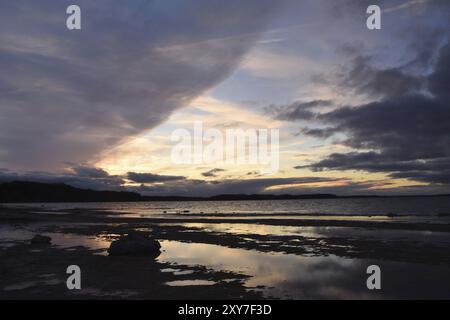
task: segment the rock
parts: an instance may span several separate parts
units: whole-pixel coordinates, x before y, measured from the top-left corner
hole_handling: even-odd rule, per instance
[[[146,233],[135,231],[131,231],[128,235],[123,237],[118,240],[112,242],[108,250],[109,255],[114,256],[143,256],[147,255],[153,257],[157,257],[161,252],[160,250],[161,246],[159,242],[149,237]]]
[[[51,237],[40,235],[36,235],[30,240],[31,244],[49,245],[51,244]]]

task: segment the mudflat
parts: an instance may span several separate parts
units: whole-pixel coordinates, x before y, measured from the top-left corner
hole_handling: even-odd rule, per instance
[[[357,220],[328,217],[317,219],[312,218],[268,217],[261,219],[257,217],[238,218],[230,216],[180,216],[167,218],[159,217],[129,217],[125,214],[99,210],[77,209],[54,210],[37,207],[17,208],[0,208],[0,299],[218,299],[275,299],[356,298],[360,299],[381,298],[450,298],[450,290],[444,286],[450,274],[450,225],[442,220],[409,223],[392,218],[384,220]],[[121,238],[133,231],[139,231],[159,241],[162,246],[160,256],[109,256],[107,252],[111,242]],[[365,288],[365,266],[374,263],[382,266],[384,290],[373,292]],[[81,268],[82,290],[69,290],[66,285],[67,276],[66,270],[69,265],[77,265]],[[52,240],[50,245],[30,243],[31,238],[38,234],[49,236]],[[414,283],[421,290],[411,291],[405,281],[411,277],[422,278]]]

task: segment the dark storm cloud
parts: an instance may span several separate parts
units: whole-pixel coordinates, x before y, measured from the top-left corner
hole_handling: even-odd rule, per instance
[[[435,159],[427,161],[421,160],[408,160],[399,162],[397,158],[393,157],[390,159],[385,155],[375,152],[349,152],[351,153],[344,154],[336,153],[332,154],[325,159],[311,166],[296,166],[295,169],[300,169],[310,167],[316,171],[321,171],[326,168],[330,168],[342,170],[349,170],[353,169],[358,170],[363,170],[371,172],[388,171],[416,171],[427,170],[438,171],[450,169],[450,158]]]
[[[391,177],[396,178],[404,178],[422,182],[433,183],[437,184],[450,185],[450,169],[443,171],[433,171],[429,170],[425,171],[415,171],[397,172],[390,174]],[[448,162],[450,159],[447,159]],[[448,188],[446,192],[448,192]]]
[[[182,176],[159,175],[158,174],[146,173],[142,173],[128,172],[127,174],[127,178],[132,181],[134,182],[141,183],[152,183],[161,182],[174,181],[185,180],[186,178]]]
[[[346,178],[339,179],[316,177],[305,177],[301,178],[263,178],[243,180],[226,179],[222,180],[207,181],[197,180],[185,180],[180,183],[170,182],[165,184],[149,186],[143,185],[130,189],[143,194],[154,195],[173,195],[196,196],[211,196],[221,194],[310,194],[326,193],[344,195],[369,195],[378,194],[382,195],[405,194],[434,194],[446,192],[441,188],[417,186],[403,187],[393,186],[392,182],[388,181],[376,181],[354,182]],[[267,189],[271,187],[277,187],[274,189]]]
[[[82,31],[70,31],[65,28],[66,9],[73,1],[39,0],[1,1],[0,9],[0,166],[25,170],[30,168],[54,170],[66,161],[83,163],[125,138],[155,126],[166,120],[170,114],[222,80],[230,74],[279,6],[281,1],[258,0],[240,1],[199,0],[195,1],[169,1],[131,0],[124,2],[108,0],[97,2],[86,0],[76,1],[82,9]]]
[[[183,181],[170,182],[160,185],[149,186],[145,185],[132,189],[145,194],[172,195],[197,196],[210,196],[220,194],[246,194],[273,193],[277,193],[277,190],[271,191],[266,189],[270,187],[290,185],[293,184],[300,185],[304,184],[307,190],[307,184],[314,183],[323,182],[323,183],[336,181],[338,179],[317,177],[304,177],[300,178],[264,178],[240,180],[238,179],[229,179],[208,181],[198,180],[192,180],[188,179]],[[291,189],[288,193],[292,193]]]
[[[336,153],[323,160],[308,166],[314,170],[346,170],[350,169],[390,173],[392,177],[432,183],[450,184],[449,174],[450,170],[450,85],[450,44],[440,50],[439,58],[432,73],[426,80],[428,87],[428,93],[411,93],[398,96],[392,96],[379,101],[360,106],[341,108],[324,114],[316,115],[316,119],[329,126],[325,129],[302,130],[306,134],[320,137],[331,136],[336,133],[345,133],[347,138],[340,143],[356,149],[370,149],[374,152],[353,152],[345,154]]]

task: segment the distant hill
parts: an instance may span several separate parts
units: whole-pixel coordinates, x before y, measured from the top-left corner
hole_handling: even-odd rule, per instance
[[[17,181],[17,182],[0,183],[0,202],[7,203],[55,202],[110,202],[115,201],[119,202],[126,201],[137,201],[141,200],[141,196],[137,193],[131,192],[101,191],[88,190],[76,188],[65,184],[53,184]]]
[[[149,201],[223,201],[232,200],[236,201],[241,200],[279,200],[302,199],[370,198],[383,197],[387,196],[339,196],[332,194],[317,194],[295,195],[283,194],[285,195],[261,194],[230,194],[218,195],[210,197],[194,197],[172,196],[143,196],[136,192],[118,191],[99,191],[87,189],[82,189],[63,184],[54,184],[33,182],[21,181],[0,183],[0,203],[22,203],[45,202],[126,202]],[[450,195],[437,195],[440,196],[450,196]]]

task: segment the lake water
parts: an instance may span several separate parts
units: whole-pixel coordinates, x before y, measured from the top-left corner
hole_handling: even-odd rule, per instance
[[[129,213],[143,217],[147,216],[192,215],[221,215],[240,216],[247,215],[251,216],[258,215],[310,215],[314,216],[321,215],[370,216],[401,215],[424,216],[450,216],[450,196],[448,197],[409,197],[387,198],[358,198],[336,199],[313,199],[291,200],[235,201],[166,201],[144,202],[102,203],[64,203],[42,204],[10,204],[14,206],[22,206],[41,207],[62,210],[72,208],[99,209],[118,212]]]

